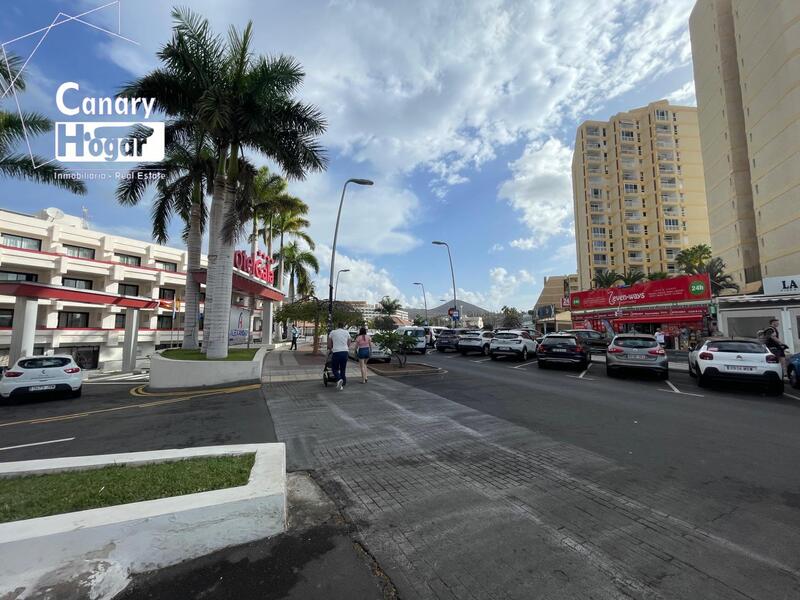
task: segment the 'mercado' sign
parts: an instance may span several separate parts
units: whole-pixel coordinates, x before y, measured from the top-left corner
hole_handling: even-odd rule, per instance
[[[255,255],[247,255],[245,251],[237,250],[234,254],[234,267],[262,280],[271,285],[274,283],[273,260],[268,255],[261,251],[257,251]]]

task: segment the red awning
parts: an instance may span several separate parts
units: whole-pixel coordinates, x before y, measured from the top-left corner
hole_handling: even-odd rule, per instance
[[[232,286],[235,291],[256,296],[260,298],[276,301],[283,301],[284,295],[276,289],[256,279],[241,274],[234,269],[232,280]],[[204,269],[191,272],[194,279],[199,283],[205,284],[207,277],[207,271]]]
[[[0,282],[0,295],[5,295],[30,298],[57,300],[92,304],[120,306],[125,308],[152,309],[158,306],[158,300],[139,297],[123,296],[98,291],[78,289],[41,283],[12,281],[14,282]]]
[[[704,315],[700,314],[683,314],[685,315],[645,316],[635,316],[615,318],[613,320],[614,323],[654,323],[677,322],[689,322],[702,321]]]

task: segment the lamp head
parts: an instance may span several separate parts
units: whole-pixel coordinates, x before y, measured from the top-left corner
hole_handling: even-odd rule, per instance
[[[432,244],[437,245],[446,245],[446,242],[440,241],[432,241]]]
[[[342,269],[338,271],[341,273],[350,272],[350,269]]]
[[[354,183],[358,185],[366,185],[370,186],[375,184],[372,180],[361,178],[352,178],[347,181]]]
[[[417,285],[424,285],[420,282],[415,282],[412,284]]]

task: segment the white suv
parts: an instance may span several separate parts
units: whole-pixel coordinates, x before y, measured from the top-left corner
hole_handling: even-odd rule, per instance
[[[524,361],[531,357],[535,356],[538,346],[537,342],[527,331],[521,330],[503,330],[495,333],[491,341],[489,353],[491,358],[495,360],[504,355],[514,356]]]
[[[697,379],[700,387],[704,387],[714,380],[722,380],[763,383],[769,395],[781,395],[784,390],[782,367],[777,356],[773,355],[760,340],[745,338],[711,338],[697,345],[689,354],[689,374]]]
[[[463,356],[470,352],[478,352],[485,356],[489,355],[490,343],[494,335],[492,331],[473,330],[475,331],[469,331],[459,336],[458,343],[458,350]]]
[[[34,356],[21,358],[10,368],[4,371],[0,384],[0,397],[7,398],[14,396],[30,394],[54,394],[58,392],[69,392],[73,398],[81,395],[83,379],[81,370],[70,355],[56,355],[54,356]]]

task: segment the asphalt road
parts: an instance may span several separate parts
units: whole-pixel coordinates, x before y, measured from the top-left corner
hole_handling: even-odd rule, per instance
[[[635,478],[655,484],[669,482],[724,501],[743,499],[767,516],[775,508],[795,510],[797,528],[794,534],[800,539],[800,469],[796,468],[800,451],[800,391],[787,386],[784,397],[767,397],[759,388],[739,385],[724,385],[702,390],[688,374],[671,369],[669,384],[645,374],[608,378],[603,363],[593,363],[585,373],[567,367],[539,369],[535,360],[522,363],[511,359],[491,360],[482,356],[433,353],[419,360],[446,369],[446,375],[403,377],[402,382],[437,394],[464,405],[586,449],[634,468]]]
[[[82,397],[77,399],[59,398],[3,402],[0,406],[0,462],[213,445],[275,441],[275,433],[260,385],[245,386],[235,391],[222,390],[189,394],[162,394],[144,395],[141,383],[85,383]]]

